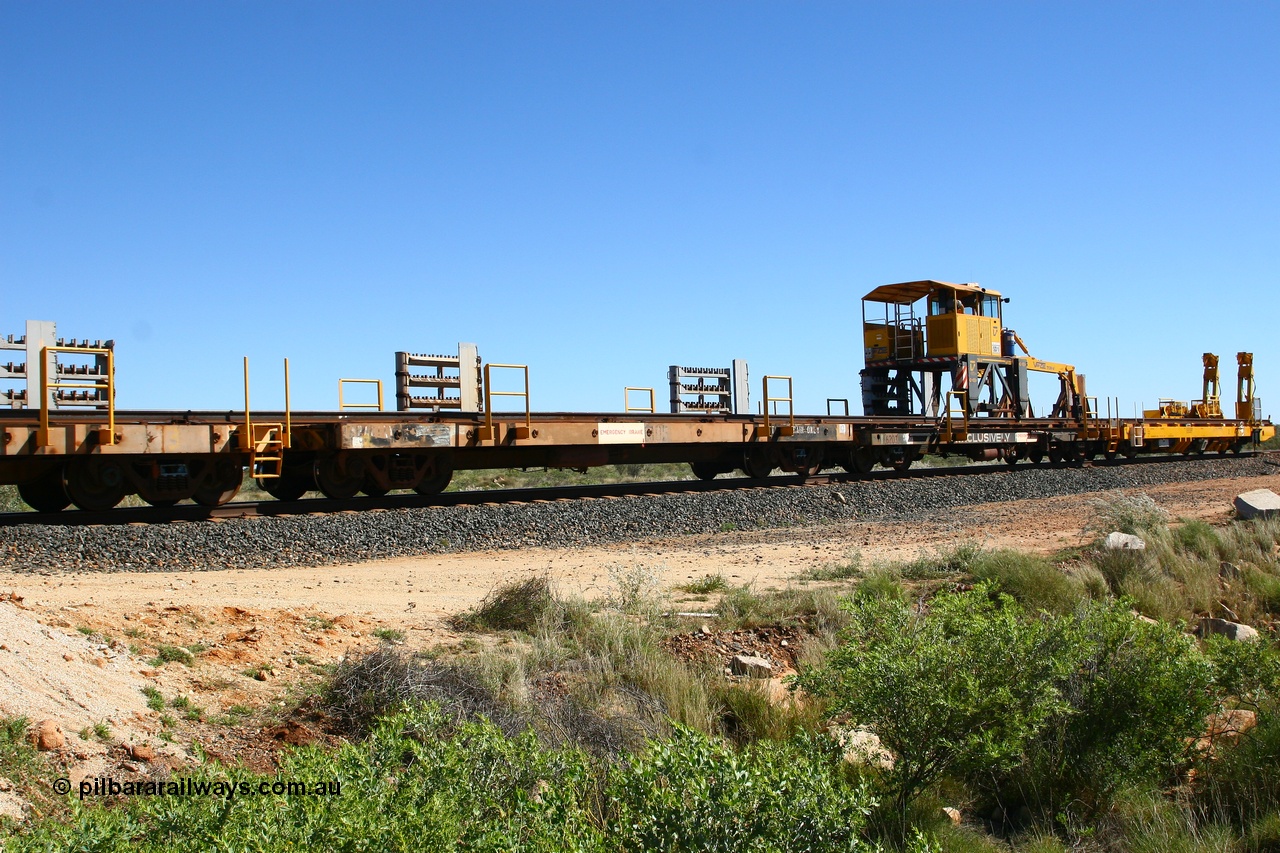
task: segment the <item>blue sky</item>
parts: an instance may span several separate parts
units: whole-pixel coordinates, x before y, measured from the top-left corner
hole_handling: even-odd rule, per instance
[[[921,278],[978,282],[1012,297],[1005,316],[1039,357],[1076,363],[1096,396],[1119,396],[1125,411],[1161,396],[1198,397],[1201,352],[1219,352],[1233,395],[1235,351],[1254,350],[1264,400],[1280,394],[1275,298],[1280,248],[1280,3],[636,3],[0,2],[0,334],[21,333],[25,318],[55,319],[63,336],[116,338],[120,405],[131,408],[229,408],[241,405],[241,355],[252,357],[255,401],[280,404],[279,359],[291,357],[295,408],[334,408],[338,376],[393,378],[393,351],[448,351],[460,340],[476,341],[486,361],[529,363],[535,410],[619,410],[624,385],[663,386],[668,363],[720,366],[745,357],[753,374],[793,374],[799,411],[820,411],[826,397],[858,398],[860,297],[879,284]]]

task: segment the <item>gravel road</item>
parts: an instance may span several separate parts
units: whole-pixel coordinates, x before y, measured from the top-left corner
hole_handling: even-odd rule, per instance
[[[1268,457],[1215,458],[1079,469],[1022,467],[979,475],[941,476],[859,482],[828,486],[741,490],[532,504],[428,508],[139,526],[17,526],[0,529],[0,568],[16,571],[151,571],[329,565],[443,552],[597,545],[717,531],[795,527],[850,520],[912,520],[952,507],[1120,489],[1137,490],[1165,483],[1278,474],[1280,470]]]

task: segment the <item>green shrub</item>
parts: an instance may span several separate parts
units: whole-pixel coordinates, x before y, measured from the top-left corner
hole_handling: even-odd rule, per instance
[[[1062,707],[1054,685],[1064,674],[1061,641],[1050,633],[1044,620],[1023,618],[1023,610],[1014,600],[982,585],[969,592],[937,596],[928,615],[915,613],[900,600],[863,598],[850,601],[851,622],[842,645],[830,654],[826,666],[802,671],[797,681],[809,692],[827,699],[833,714],[846,714],[869,727],[898,759],[883,777],[888,809],[882,816],[898,837],[905,837],[907,810],[913,798],[943,775],[991,773],[1012,767],[1048,717]]]
[[[607,793],[612,829],[618,834],[609,840],[621,850],[693,851],[851,851],[868,849],[859,836],[872,802],[866,789],[844,781],[841,756],[830,740],[801,736],[790,742],[763,744],[741,752],[680,727],[669,740],[651,744],[647,752],[613,773]]]
[[[969,571],[977,579],[991,582],[1033,612],[1044,611],[1055,613],[1069,612],[1086,596],[1084,584],[1069,576],[1042,557],[1012,550],[985,551],[973,559]]]
[[[190,776],[193,785],[305,782],[309,792],[287,794],[130,797],[112,807],[68,797],[73,814],[68,822],[44,821],[7,840],[12,851],[60,850],[131,851],[216,850],[468,851],[683,851],[750,850],[845,851],[866,849],[859,837],[871,801],[863,788],[846,781],[838,752],[824,739],[805,738],[741,752],[683,728],[628,761],[596,766],[578,749],[546,749],[530,731],[511,736],[484,720],[460,724],[436,706],[414,707],[380,721],[365,741],[345,744],[330,752],[309,746],[283,755],[278,775],[263,776],[206,762]],[[315,784],[325,785],[323,796],[314,794]]]
[[[1238,736],[1234,743],[1219,743],[1215,748],[1217,753],[1213,760],[1203,762],[1197,779],[1196,798],[1200,813],[1208,819],[1226,822],[1246,830],[1252,824],[1280,813],[1280,701],[1272,700],[1258,710],[1256,727]]]
[[[859,598],[886,599],[903,601],[907,600],[907,592],[897,571],[890,567],[873,569],[860,579],[855,588],[854,595]]]
[[[923,555],[911,561],[900,564],[893,567],[902,577],[914,580],[923,580],[951,575],[968,573],[973,563],[982,553],[981,545],[972,541],[966,541],[938,550],[930,555]]]
[[[1127,602],[1092,603],[1054,622],[1053,633],[1062,638],[1070,665],[1054,684],[1064,704],[1051,713],[1035,736],[1028,740],[1025,756],[1005,782],[996,785],[996,796],[1007,808],[1022,802],[1040,816],[1052,817],[1068,810],[1090,821],[1123,789],[1168,784],[1189,759],[1188,746],[1202,730],[1204,717],[1213,708],[1211,664],[1193,641],[1173,627],[1136,620],[1128,611]]]
[[[1191,812],[1160,793],[1143,789],[1127,792],[1121,797],[1099,833],[1112,849],[1135,853],[1238,853],[1235,835],[1228,827],[1220,824],[1197,824]]]
[[[1135,535],[1141,535],[1164,528],[1168,521],[1168,513],[1149,496],[1143,493],[1129,495],[1118,491],[1089,501],[1091,516],[1084,529],[1102,536],[1115,531]]]
[[[1273,698],[1280,698],[1280,653],[1272,644],[1265,642],[1240,642],[1218,635],[1210,635],[1205,642],[1205,652],[1212,665],[1215,694],[1239,706],[1256,708]]]
[[[524,581],[500,585],[491,590],[477,606],[451,618],[450,623],[457,630],[487,629],[501,631],[519,631],[532,634],[556,602],[549,580],[545,577],[538,576]]]
[[[759,680],[751,680],[743,684],[727,683],[718,684],[711,693],[721,708],[721,723],[724,734],[737,743],[743,744],[764,740],[785,741],[802,732],[818,730],[824,714],[824,704],[813,698],[800,701],[776,695],[767,683]]]
[[[702,577],[681,586],[680,589],[691,594],[706,594],[723,590],[729,585],[723,575],[718,573],[708,573]]]
[[[1172,529],[1171,534],[1174,546],[1177,550],[1205,560],[1222,558],[1223,543],[1215,530],[1203,520],[1183,520],[1179,526]]]
[[[180,662],[188,666],[192,665],[194,661],[193,655],[187,650],[181,647],[167,644],[158,644],[156,650],[156,656],[150,661],[151,665],[157,667],[169,662]]]

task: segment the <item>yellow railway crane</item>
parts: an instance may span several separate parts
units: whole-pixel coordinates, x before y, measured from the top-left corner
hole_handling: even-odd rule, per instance
[[[864,356],[867,364],[861,374],[864,414],[941,417],[944,386],[948,402],[958,402],[965,417],[979,416],[1026,418],[1034,417],[1027,386],[1027,375],[1033,371],[1058,375],[1061,390],[1048,417],[1081,419],[1089,416],[1084,377],[1071,365],[1032,357],[1017,332],[1003,327],[1002,306],[1009,301],[998,292],[971,283],[959,284],[931,279],[880,286],[863,297]],[[1015,347],[1021,348],[1023,356],[1016,355]]]

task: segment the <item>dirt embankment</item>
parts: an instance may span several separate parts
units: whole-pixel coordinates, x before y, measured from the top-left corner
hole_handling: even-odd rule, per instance
[[[563,592],[592,598],[607,592],[615,574],[641,568],[669,589],[712,573],[762,588],[783,586],[812,571],[860,557],[866,563],[910,558],[963,542],[1046,552],[1081,543],[1095,494],[969,506],[917,521],[850,521],[799,528],[715,533],[596,547],[457,553],[323,567],[158,572],[0,573],[0,715],[52,721],[64,734],[65,744],[53,750],[72,781],[106,772],[166,773],[190,760],[186,749],[196,739],[211,754],[269,767],[274,749],[324,736],[300,724],[278,725],[269,710],[342,655],[389,641],[417,648],[467,641],[442,618],[472,606],[497,584],[535,574],[549,576]],[[1254,488],[1280,489],[1280,475],[1172,484],[1146,490],[1170,515],[1227,524],[1234,495]],[[3,800],[0,809],[22,809]]]

